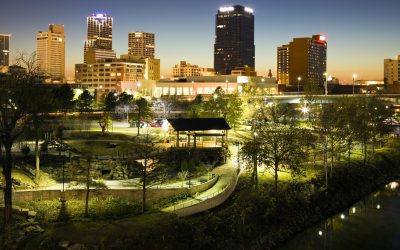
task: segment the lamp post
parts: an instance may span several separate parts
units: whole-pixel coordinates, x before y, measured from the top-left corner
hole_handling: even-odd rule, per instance
[[[357,74],[353,74],[352,76],[353,82],[353,96],[355,93],[355,79],[357,78]]]
[[[226,94],[228,94],[228,82],[230,81],[226,80],[225,83],[226,81]]]
[[[139,81],[137,84],[137,93],[139,93],[139,89],[141,85],[141,83]]]
[[[303,79],[299,76],[297,79],[297,90],[298,96],[300,91],[299,92],[299,87],[300,81]]]
[[[327,84],[328,80],[328,76],[327,72],[324,73],[325,81],[325,85],[324,83],[325,91],[325,95],[326,97],[328,93]]]
[[[162,128],[164,132],[164,143],[166,143],[166,134],[169,128],[169,125],[167,120],[164,120],[162,124]]]

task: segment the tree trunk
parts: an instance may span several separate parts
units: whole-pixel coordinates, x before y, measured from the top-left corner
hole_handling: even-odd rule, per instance
[[[277,193],[278,189],[278,165],[279,164],[275,163],[274,168],[274,183],[275,193]]]
[[[147,176],[147,159],[145,159],[143,172],[142,179],[143,179],[142,182],[142,213],[144,213],[146,209],[146,194]],[[189,187],[190,189],[190,184]],[[189,177],[190,179],[190,176]]]
[[[39,180],[40,176],[40,154],[39,143],[38,132],[36,132],[35,145],[35,158],[36,174],[36,180]]]
[[[331,166],[330,177],[332,177],[333,173],[334,157],[334,144],[333,135],[331,138]]]
[[[86,189],[85,206],[85,212],[84,216],[86,217],[90,216],[88,214],[88,204],[89,200],[90,186],[90,167],[91,163],[89,159],[88,161],[87,169],[86,182]]]
[[[348,140],[348,162],[350,162],[351,158],[351,140]]]
[[[12,174],[11,176],[12,170],[12,143],[8,142],[4,143],[5,152],[5,156],[3,160],[3,172],[5,179],[6,185],[4,191],[4,227],[5,233],[8,233],[12,224]]]
[[[258,188],[258,168],[257,163],[258,159],[257,158],[257,154],[254,154],[253,165],[253,183],[256,191]]]
[[[366,164],[367,156],[367,143],[365,140],[363,144],[364,158],[364,166]]]

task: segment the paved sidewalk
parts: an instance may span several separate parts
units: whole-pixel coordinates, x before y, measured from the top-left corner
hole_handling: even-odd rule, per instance
[[[198,205],[201,203],[207,202],[210,199],[218,196],[223,194],[226,189],[230,188],[234,189],[236,185],[237,173],[237,167],[238,166],[231,162],[217,167],[211,172],[220,176],[218,180],[215,185],[214,185],[209,189],[193,197],[178,203],[172,206],[163,209],[164,212],[169,212],[180,213],[176,211],[186,208]],[[203,210],[207,210],[208,208]]]

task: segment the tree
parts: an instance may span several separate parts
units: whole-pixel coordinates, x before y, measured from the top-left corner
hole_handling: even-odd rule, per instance
[[[197,95],[193,101],[191,102],[187,112],[187,116],[190,118],[201,118],[203,114],[203,107],[204,103],[203,98],[201,95]]]
[[[38,78],[35,72],[30,73],[11,73],[1,78],[0,79],[0,147],[4,147],[6,153],[2,156],[3,174],[5,178],[4,201],[5,206],[4,213],[4,228],[6,232],[8,232],[12,219],[12,182],[11,173],[13,164],[12,149],[13,144],[19,137],[21,135],[32,118],[30,114],[35,104],[36,98],[43,98],[43,96],[35,96],[37,86],[36,81]]]
[[[77,105],[79,110],[82,111],[91,111],[92,109],[94,97],[92,96],[88,90],[84,90],[82,94],[80,94],[77,100]]]
[[[127,92],[122,92],[118,97],[118,103],[117,101],[118,108],[123,110],[124,113],[126,113],[126,117],[128,124],[129,122],[129,113],[132,107],[133,103],[133,96],[126,93]]]
[[[132,117],[131,119],[137,123],[137,136],[139,136],[140,132],[140,123],[143,121],[148,121],[152,118],[153,114],[150,106],[148,102],[145,98],[141,97],[135,99],[133,104]]]
[[[252,184],[256,191],[258,188],[258,167],[259,167],[261,163],[261,158],[260,158],[262,147],[261,149],[261,144],[259,140],[257,140],[257,133],[253,131],[253,134],[244,139],[244,143],[239,153],[241,158],[243,162],[247,167],[251,169],[251,180]]]
[[[166,169],[165,166],[160,163],[161,157],[162,156],[159,149],[149,140],[149,135],[147,135],[147,139],[145,143],[138,144],[135,148],[134,152],[135,158],[129,159],[124,163],[133,170],[132,172],[138,176],[139,176],[142,188],[142,213],[146,212],[146,193],[148,188],[165,180]]]
[[[109,126],[112,125],[112,121],[111,117],[109,113],[105,112],[105,114],[104,112],[101,118],[98,122],[98,123],[102,130],[102,133],[104,136],[107,131],[108,133]]]
[[[63,112],[64,112],[66,119],[66,113],[70,110],[74,108],[75,103],[73,99],[74,97],[74,93],[72,88],[68,84],[64,84],[54,89],[53,88],[53,92],[54,100],[58,109]]]
[[[208,101],[203,104],[203,110],[206,117],[220,117],[225,118],[228,123],[234,128],[238,126],[241,119],[243,110],[242,107],[242,101],[237,93],[231,95],[227,95],[221,87],[217,87],[214,92],[212,96]]]
[[[112,112],[116,110],[115,109],[118,103],[118,97],[116,93],[112,92],[109,92],[105,95],[104,100],[104,110],[108,112]]]

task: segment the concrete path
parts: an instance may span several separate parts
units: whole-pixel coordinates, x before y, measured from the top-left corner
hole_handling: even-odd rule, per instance
[[[175,213],[179,216],[185,216],[204,211],[219,205],[225,201],[229,196],[234,189],[236,185],[237,181],[237,165],[232,162],[216,167],[212,172],[220,176],[218,180],[214,186],[207,190],[201,193],[196,195],[192,198],[185,200],[167,208],[163,209],[164,212],[168,212]]]

